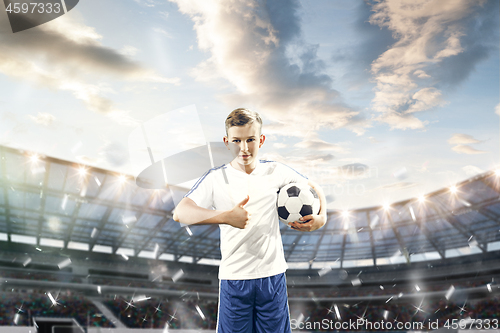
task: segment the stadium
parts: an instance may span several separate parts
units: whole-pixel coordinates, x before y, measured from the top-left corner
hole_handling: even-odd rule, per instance
[[[143,189],[137,186],[133,177],[0,145],[0,272],[1,277],[0,332],[215,332],[218,304],[219,227],[215,226],[182,226],[172,219],[173,201],[169,191]],[[292,328],[295,332],[370,331],[415,332],[447,329],[463,331],[498,329],[500,314],[498,279],[500,275],[500,171],[489,171],[420,197],[386,205],[346,211],[329,211],[326,227],[310,233],[297,232],[283,225],[281,231],[285,255],[289,268],[286,272]]]

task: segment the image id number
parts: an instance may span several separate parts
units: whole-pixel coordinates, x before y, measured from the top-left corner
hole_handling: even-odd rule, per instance
[[[456,330],[461,329],[499,329],[499,319],[447,319],[444,325],[445,328],[450,329]]]
[[[28,3],[24,2],[22,3],[10,3],[5,10],[9,13],[39,13],[41,14],[46,13],[48,14],[53,13],[57,14],[61,12],[61,4],[59,3],[51,4],[53,3],[36,3],[32,2]]]

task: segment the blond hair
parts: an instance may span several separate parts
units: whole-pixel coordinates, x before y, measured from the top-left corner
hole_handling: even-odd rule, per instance
[[[253,124],[256,120],[260,124],[259,133],[261,133],[262,125],[262,120],[259,114],[255,111],[250,110],[245,108],[237,108],[230,113],[227,117],[225,122],[226,132],[226,136],[228,133],[228,128],[235,126],[243,126],[247,124]]]

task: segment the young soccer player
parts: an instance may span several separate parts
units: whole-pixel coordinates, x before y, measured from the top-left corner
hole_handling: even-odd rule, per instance
[[[268,333],[291,332],[285,277],[286,266],[276,206],[277,193],[280,188],[291,182],[306,182],[315,189],[319,196],[321,205],[319,214],[306,216],[288,225],[292,228],[301,231],[312,231],[320,228],[326,223],[326,202],[323,192],[319,186],[286,165],[271,161],[257,160],[258,153],[265,141],[265,136],[261,133],[262,121],[258,113],[246,109],[240,108],[231,112],[226,120],[226,135],[223,139],[229,150],[233,144],[240,148],[237,157],[229,164],[214,168],[202,176],[176,207],[174,214],[174,220],[187,224],[220,224],[220,244],[222,258],[219,271],[220,287],[217,333],[257,332]]]

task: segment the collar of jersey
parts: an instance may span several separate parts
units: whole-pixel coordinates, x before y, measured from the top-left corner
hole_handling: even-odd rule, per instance
[[[255,168],[252,172],[253,173],[248,174],[240,170],[238,170],[231,165],[231,163],[228,163],[227,165],[227,169],[231,170],[233,173],[244,176],[253,176],[258,174],[258,170],[262,169],[260,167],[261,162],[262,161],[258,160]]]

